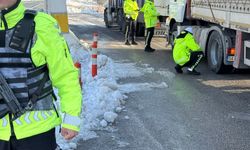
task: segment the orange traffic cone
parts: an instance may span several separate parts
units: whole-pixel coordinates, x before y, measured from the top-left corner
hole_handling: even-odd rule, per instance
[[[97,52],[98,38],[98,33],[93,33],[93,42],[91,48],[92,46],[92,58],[91,56],[92,60],[92,77],[95,77],[97,74]]]

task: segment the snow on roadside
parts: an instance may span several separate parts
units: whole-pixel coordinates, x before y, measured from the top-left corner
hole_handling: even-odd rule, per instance
[[[164,77],[169,78],[167,79],[171,80],[175,77],[175,73],[172,72],[168,70],[160,70],[155,72],[163,76]]]
[[[67,7],[68,13],[80,13],[89,14],[101,17],[103,16],[102,12],[103,14],[104,7],[100,5],[99,6],[96,2],[83,0],[67,0]]]
[[[82,121],[80,133],[76,138],[71,141],[65,141],[58,132],[57,137],[57,141],[60,146],[63,150],[71,150],[76,149],[77,145],[77,141],[81,140],[85,140],[98,137],[94,130],[97,129],[101,129],[113,124],[120,113],[125,107],[124,105],[127,98],[129,98],[125,95],[131,92],[140,91],[151,90],[157,88],[167,88],[168,86],[165,82],[159,83],[136,83],[118,84],[117,80],[124,78],[134,77],[138,77],[142,76],[147,73],[153,73],[155,69],[147,65],[139,67],[134,63],[122,62],[115,62],[110,58],[102,54],[98,55],[98,75],[94,79],[91,75],[91,64],[90,55],[89,51],[80,44],[78,39],[72,33],[64,36],[68,42],[74,62],[78,60],[81,64],[81,74],[83,85],[82,91],[83,95]],[[121,147],[129,143],[120,143]],[[125,119],[129,119],[128,115]]]

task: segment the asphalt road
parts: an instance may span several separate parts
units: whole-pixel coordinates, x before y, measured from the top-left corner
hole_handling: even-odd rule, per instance
[[[154,74],[149,74],[139,78],[131,78],[123,79],[119,82],[125,83],[142,82],[150,81],[154,82],[165,81],[170,87],[166,89],[156,89],[151,91],[132,93],[128,95],[128,101],[126,105],[127,111],[122,113],[119,117],[115,127],[117,129],[115,132],[105,131],[97,131],[100,137],[79,143],[78,150],[177,150],[250,150],[250,128],[250,74],[245,72],[222,75],[217,75],[210,71],[205,60],[197,69],[202,72],[202,76],[177,75],[172,79]],[[143,64],[146,63],[159,70],[166,69],[175,73],[173,67],[174,65],[171,50],[165,48],[165,39],[154,39],[152,46],[158,50],[154,53],[150,54],[143,51],[143,38],[136,39],[140,42],[140,46],[123,46],[123,34],[116,29],[109,29],[105,28],[101,18],[88,15],[70,15],[71,29],[79,38],[91,43],[92,39],[92,33],[96,31],[100,33],[100,45],[99,51],[117,61],[126,60]],[[76,24],[76,20],[82,20]],[[129,120],[123,118],[129,116]]]
[[[123,79],[119,82],[125,83],[142,82],[150,81],[154,82],[165,81],[170,87],[166,89],[156,89],[151,91],[132,93],[128,95],[128,101],[126,105],[126,112],[122,112],[115,126],[115,132],[105,131],[97,131],[100,137],[79,143],[78,150],[177,150],[250,150],[250,78],[249,73],[234,73],[223,75],[217,75],[210,71],[205,60],[197,69],[203,74],[201,76],[177,75],[172,79],[154,74],[149,74],[139,78],[131,78]],[[117,61],[126,60],[139,63],[146,63],[159,70],[166,69],[175,73],[173,67],[174,65],[171,50],[165,48],[165,39],[154,39],[153,46],[157,51],[151,54],[143,52],[143,38],[136,39],[140,42],[140,46],[123,46],[123,34],[116,29],[108,29],[104,26],[101,18],[88,15],[70,14],[71,29],[79,38],[91,43],[92,39],[92,33],[96,31],[100,33],[100,46],[99,51]],[[129,120],[123,118],[129,116]]]
[[[250,150],[250,73],[233,73],[225,75],[217,75],[210,71],[205,60],[197,69],[203,74],[201,76],[177,75],[173,78],[169,78],[155,74],[147,74],[138,78],[132,78],[122,79],[119,83],[152,82],[166,82],[170,87],[166,89],[155,89],[151,91],[143,92],[129,93],[126,105],[126,111],[120,114],[113,131],[97,131],[99,138],[79,142],[78,150]],[[99,51],[117,61],[127,60],[141,64],[148,64],[152,67],[158,70],[169,70],[174,73],[172,54],[171,50],[165,47],[165,39],[153,39],[153,47],[158,50],[154,53],[150,54],[143,51],[144,38],[138,38],[139,46],[123,46],[124,37],[116,28],[110,29],[105,28],[104,24],[101,18],[95,16],[83,14],[70,14],[69,17],[71,25],[70,28],[79,38],[91,43],[92,41],[92,32],[100,32]],[[28,8],[44,8],[42,3],[25,2]],[[123,119],[128,115],[131,119]]]

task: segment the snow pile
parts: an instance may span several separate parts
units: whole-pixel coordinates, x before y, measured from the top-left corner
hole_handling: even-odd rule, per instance
[[[160,70],[155,72],[157,73],[169,79],[169,80],[173,80],[173,79],[175,76],[176,75],[172,72],[168,70]]]
[[[97,4],[96,2],[83,0],[67,0],[67,9],[68,13],[80,13],[89,14],[97,16],[104,16],[102,15],[104,8],[104,7]]]
[[[109,112],[105,112],[104,115],[104,120],[110,123],[113,123],[118,116],[117,114],[111,111]]]
[[[91,75],[91,64],[90,53],[84,48],[79,44],[79,40],[70,34],[64,36],[68,42],[74,61],[78,60],[81,64],[81,74],[83,85],[82,94],[83,92],[83,98],[82,119],[81,129],[79,134],[76,138],[71,141],[65,141],[58,132],[57,137],[57,141],[60,146],[63,150],[67,150],[76,149],[77,145],[76,144],[78,140],[86,140],[92,138],[98,137],[94,131],[94,130],[98,129],[102,129],[113,125],[118,115],[125,107],[124,105],[126,102],[127,97],[126,94],[137,91],[151,90],[157,88],[167,88],[168,86],[165,82],[159,83],[136,83],[118,84],[118,80],[129,77],[137,77],[142,76],[147,73],[152,73],[154,70],[154,68],[146,67],[138,67],[135,63],[117,62],[113,62],[113,60],[108,57],[104,55],[98,55],[98,74],[94,79]],[[125,143],[120,143],[121,147],[129,144]],[[129,120],[129,115],[124,118]]]

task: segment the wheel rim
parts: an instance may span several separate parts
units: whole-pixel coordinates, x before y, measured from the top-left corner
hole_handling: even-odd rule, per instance
[[[218,64],[219,56],[220,49],[219,42],[218,40],[213,40],[212,44],[211,45],[210,56],[211,54],[211,62],[213,65],[217,65]]]
[[[174,41],[177,36],[178,32],[177,31],[173,31],[170,37],[171,45],[174,46]]]

